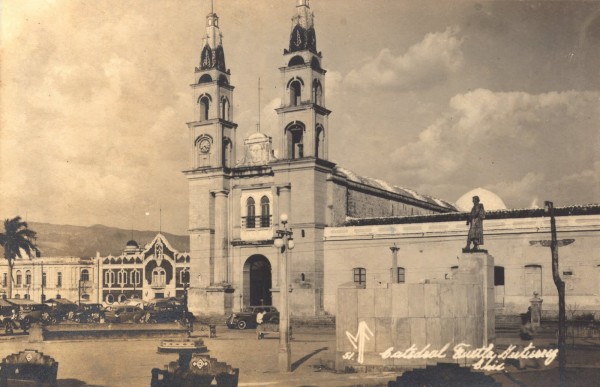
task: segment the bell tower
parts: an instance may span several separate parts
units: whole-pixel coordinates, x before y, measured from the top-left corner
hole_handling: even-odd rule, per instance
[[[289,49],[284,49],[284,67],[280,68],[283,95],[281,108],[276,109],[279,116],[279,121],[281,137],[279,158],[284,159],[299,159],[309,157],[328,160],[328,117],[331,111],[325,108],[324,84],[326,71],[321,67],[322,55],[317,50],[316,34],[314,26],[314,15],[310,9],[308,0],[297,0],[296,13],[292,18],[292,25],[289,43]]]
[[[222,35],[219,28],[219,18],[211,7],[211,12],[207,15],[206,32],[203,36],[199,67],[195,67],[194,82],[191,86],[193,91],[195,106],[194,121],[187,123],[190,130],[191,169],[206,168],[232,168],[235,163],[235,136],[237,125],[233,121],[233,92],[234,88],[230,83],[230,70],[226,68],[224,51],[222,43]]]

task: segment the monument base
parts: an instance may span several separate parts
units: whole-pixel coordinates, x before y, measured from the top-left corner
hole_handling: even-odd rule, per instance
[[[217,285],[204,288],[192,288],[188,289],[188,310],[197,316],[226,316],[232,314],[233,304],[233,299],[234,289],[227,285]]]

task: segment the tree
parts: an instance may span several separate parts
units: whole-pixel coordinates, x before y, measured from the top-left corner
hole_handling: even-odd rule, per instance
[[[32,253],[39,254],[39,250],[35,244],[36,232],[28,228],[27,223],[23,221],[19,215],[14,218],[4,220],[4,226],[5,232],[0,234],[0,244],[4,249],[4,256],[7,260],[9,269],[7,286],[8,288],[8,298],[12,298],[13,268],[16,257],[22,258],[22,254],[24,253],[31,257]]]

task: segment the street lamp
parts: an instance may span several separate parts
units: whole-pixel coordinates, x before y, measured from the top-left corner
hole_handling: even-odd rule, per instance
[[[277,249],[280,258],[279,285],[281,298],[279,326],[280,333],[278,359],[279,368],[280,372],[291,372],[291,351],[289,329],[289,300],[288,277],[288,272],[287,268],[289,257],[289,251],[293,249],[295,244],[292,238],[293,232],[287,228],[288,218],[287,214],[281,214],[280,221],[284,228],[275,230],[277,235],[274,238],[274,245]]]

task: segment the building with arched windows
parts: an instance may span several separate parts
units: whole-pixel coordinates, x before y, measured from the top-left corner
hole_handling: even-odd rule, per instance
[[[39,302],[53,298],[64,298],[72,301],[91,302],[96,302],[98,298],[97,265],[94,259],[74,257],[51,257],[39,256],[14,260],[13,275],[13,298],[28,299]],[[8,295],[8,270],[6,260],[1,260],[0,265],[0,296]]]
[[[116,256],[96,257],[101,278],[99,282],[100,286],[101,302],[108,304],[124,301],[131,298],[146,300],[157,298],[182,297],[190,279],[190,257],[188,253],[181,253],[174,249],[165,237],[161,234],[157,234],[153,240],[142,247],[134,240],[128,241],[121,255]]]
[[[189,130],[190,167],[184,172],[189,182],[190,202],[190,307],[194,312],[206,314],[225,314],[249,305],[278,304],[279,287],[277,251],[272,244],[281,214],[288,214],[296,243],[290,270],[290,277],[300,279],[291,296],[291,308],[294,314],[312,316],[324,313],[324,231],[326,227],[343,225],[348,217],[437,214],[456,211],[450,203],[376,180],[358,176],[329,160],[329,131],[328,118],[332,111],[326,108],[324,55],[318,51],[313,14],[307,0],[298,0],[287,47],[283,51],[281,75],[282,104],[275,112],[279,118],[279,127],[268,130],[275,135],[276,142],[264,133],[254,133],[238,145],[232,104],[234,89],[230,82],[231,71],[225,66],[225,53],[218,17],[214,12],[208,13],[205,33],[200,49],[200,62],[194,72],[195,83],[191,85],[195,108],[193,121],[187,123]],[[236,159],[237,145],[244,153]]]

